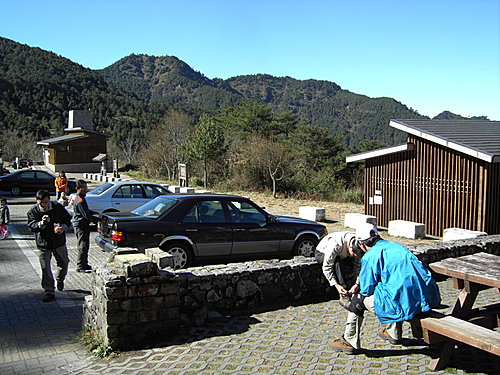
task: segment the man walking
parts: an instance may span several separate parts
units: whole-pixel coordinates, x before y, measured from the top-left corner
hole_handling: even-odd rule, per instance
[[[78,245],[77,244],[78,249],[77,272],[91,272],[92,268],[88,263],[88,255],[90,244],[90,223],[99,221],[97,217],[93,216],[96,212],[90,210],[85,198],[88,188],[87,183],[83,180],[79,179],[76,184],[77,195],[75,200],[74,209],[74,213],[72,221]]]
[[[53,255],[56,260],[58,271],[56,275],[57,285],[57,290],[63,291],[64,287],[64,281],[68,271],[69,258],[67,249],[65,232],[70,226],[71,217],[63,206],[56,202],[50,201],[50,193],[46,190],[39,190],[36,195],[36,199],[37,203],[31,208],[27,214],[28,226],[30,230],[35,233],[36,243],[38,249],[36,252],[39,258],[42,272],[42,288],[46,291],[42,302],[50,302],[55,300],[55,295],[54,278],[51,267],[51,259]]]
[[[360,285],[360,291],[353,298],[349,306],[349,311],[343,337],[328,343],[334,350],[352,354],[360,347],[360,333],[365,309],[375,313],[380,322],[387,326],[378,331],[378,335],[392,344],[400,344],[402,336],[402,322],[411,319],[416,315],[430,310],[440,304],[439,290],[428,269],[404,246],[394,242],[382,240],[376,228],[370,224],[364,224],[357,228],[356,237],[360,247],[366,253],[361,260],[361,268],[359,277]]]

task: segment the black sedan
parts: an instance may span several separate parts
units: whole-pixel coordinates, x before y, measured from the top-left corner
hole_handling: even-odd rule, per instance
[[[11,173],[4,176],[0,176],[0,191],[9,191],[12,195],[17,196],[25,192],[35,192],[41,189],[45,189],[51,192],[55,192],[55,187],[54,183],[56,176],[53,175],[45,171],[37,170],[33,170],[22,170]],[[76,181],[69,180],[68,185],[68,189],[70,193],[76,192]]]
[[[273,216],[248,199],[240,196],[213,194],[187,194],[160,196],[129,213],[113,213],[101,215],[100,235],[96,237],[96,242],[103,250],[112,251],[119,247],[130,247],[140,249],[158,247],[174,256],[174,268],[183,268],[199,263],[216,260],[228,261],[238,258],[253,258],[261,256],[286,257],[296,255],[313,256],[315,247],[321,238],[328,233],[324,225],[311,221],[297,218]]]

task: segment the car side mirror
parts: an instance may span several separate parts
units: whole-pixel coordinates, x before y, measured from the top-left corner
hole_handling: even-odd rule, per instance
[[[267,223],[269,224],[278,222],[277,221],[277,219],[272,215],[268,215],[267,218]]]

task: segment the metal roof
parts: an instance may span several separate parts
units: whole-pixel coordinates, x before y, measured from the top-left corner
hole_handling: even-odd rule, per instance
[[[67,134],[69,135],[65,135],[53,138],[40,141],[37,142],[38,145],[43,145],[47,146],[67,141],[69,141],[88,137],[88,135],[81,134],[79,135],[75,135]]]
[[[476,120],[414,120],[416,119],[406,120],[395,119],[390,121],[390,126],[416,136],[429,140],[433,142],[486,161],[492,163],[500,162],[500,121]]]

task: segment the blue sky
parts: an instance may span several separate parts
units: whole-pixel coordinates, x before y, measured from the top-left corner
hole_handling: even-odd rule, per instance
[[[493,120],[500,120],[500,0],[222,0],[0,0],[0,36],[51,51],[91,69],[101,69],[130,54],[169,55],[176,56],[210,78],[262,73],[299,79],[315,79],[332,81],[350,91],[374,97],[390,96],[425,115],[433,117],[445,109],[466,116],[486,115]]]

